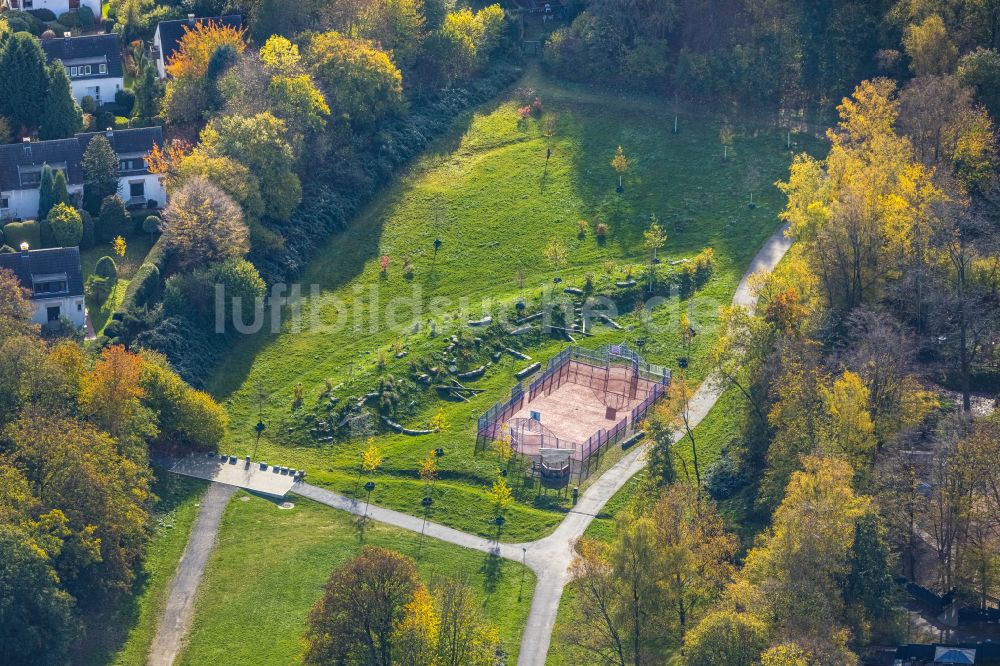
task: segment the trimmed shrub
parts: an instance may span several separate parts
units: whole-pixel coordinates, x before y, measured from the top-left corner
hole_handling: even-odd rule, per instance
[[[83,236],[83,224],[81,216],[77,210],[63,203],[57,203],[50,211],[46,221],[51,230],[56,246],[61,247],[75,247],[79,245]]]
[[[66,12],[58,16],[58,23],[70,28],[79,28],[81,25],[78,14],[73,12]]]
[[[50,224],[48,218],[43,218],[38,221],[40,237],[40,246],[33,246],[32,249],[47,248],[56,247],[56,241]]]
[[[46,8],[40,8],[38,9],[34,9],[26,10],[26,12],[40,21],[45,22],[51,22],[56,21],[56,16],[54,12]]]
[[[33,17],[23,12],[16,11],[6,12],[7,23],[12,32],[28,32],[34,34],[40,34],[45,31],[44,25]],[[42,28],[40,29],[35,28],[36,23]]]
[[[84,5],[78,9],[77,13],[80,25],[86,29],[92,28],[96,23],[96,19],[93,10],[88,6]]]
[[[157,216],[153,215],[149,215],[143,220],[142,227],[142,231],[151,235],[155,234],[160,232],[161,219]]]
[[[147,262],[142,265],[129,283],[122,305],[122,309],[127,311],[137,307],[143,307],[152,301],[160,290],[160,272],[156,265]]]
[[[99,276],[111,280],[116,280],[118,275],[116,263],[111,256],[103,256],[96,262],[94,273]]]
[[[64,37],[66,32],[72,32],[71,28],[62,24],[58,22],[53,22],[48,25],[49,30],[51,30],[55,33],[57,37]]]
[[[16,250],[8,245],[4,244],[5,245],[0,246],[0,254],[7,254],[14,253],[17,251]]]
[[[85,295],[87,299],[95,303],[104,303],[110,295],[113,285],[112,281],[98,275],[91,275],[86,279],[85,286]]]
[[[88,211],[81,209],[80,212],[83,228],[83,233],[80,244],[81,249],[91,248],[95,243],[95,224],[92,216]]]
[[[3,227],[3,232],[6,243],[18,250],[22,242],[27,242],[32,249],[41,249],[41,241],[40,226],[37,221],[30,221],[9,223]]]
[[[129,231],[128,227],[129,217],[123,200],[118,195],[110,195],[102,200],[97,226],[99,240],[108,241],[119,235],[125,236]]]
[[[86,95],[81,98],[80,104],[81,108],[85,113],[90,114],[95,114],[97,110],[97,105],[95,100],[91,95]]]
[[[96,115],[95,120],[96,128],[95,126],[95,131],[105,131],[106,129],[115,127],[115,116],[112,112],[102,111]]]
[[[127,111],[132,109],[134,105],[135,97],[132,92],[124,89],[120,89],[115,94],[115,104]]]

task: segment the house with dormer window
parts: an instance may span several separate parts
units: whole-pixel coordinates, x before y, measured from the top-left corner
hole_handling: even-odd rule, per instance
[[[93,12],[95,17],[102,17],[102,0],[0,0],[0,10],[5,9],[19,10],[46,9],[50,10],[57,16],[69,12],[75,12],[83,6],[89,7]]]
[[[79,328],[85,327],[86,309],[84,301],[84,284],[79,249],[75,247],[30,250],[25,242],[18,253],[0,253],[0,268],[12,271],[22,286],[30,291],[30,300],[33,307],[33,321],[44,326],[56,325],[63,317]]]
[[[66,36],[59,38],[43,39],[41,44],[49,62],[59,61],[63,64],[70,81],[73,96],[78,102],[82,102],[83,98],[89,96],[98,104],[113,102],[115,94],[124,87],[124,74],[121,39],[117,34],[104,34],[83,36]]]
[[[188,14],[186,19],[163,21],[157,24],[153,39],[150,55],[155,64],[159,78],[163,79],[167,77],[166,67],[179,48],[181,40],[186,32],[193,30],[199,25],[208,25],[213,24],[232,28],[238,30],[242,28],[242,20],[240,16],[234,15],[196,18],[195,14]]]
[[[161,127],[111,130],[101,133],[83,133],[67,139],[0,145],[0,221],[37,218],[41,170],[46,164],[55,171],[62,171],[66,178],[69,193],[75,197],[82,197],[84,186],[82,158],[90,141],[99,134],[104,134],[119,159],[118,194],[130,208],[154,208],[166,204],[166,193],[159,175],[149,173],[144,158],[155,145],[163,145],[163,136]]]

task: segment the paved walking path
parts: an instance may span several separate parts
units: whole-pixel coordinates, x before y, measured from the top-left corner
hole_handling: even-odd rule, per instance
[[[577,503],[551,535],[535,541],[521,544],[499,543],[408,514],[358,501],[303,482],[296,482],[290,491],[325,505],[360,516],[365,514],[374,520],[433,537],[460,546],[477,550],[524,563],[536,573],[536,588],[521,644],[518,666],[544,666],[560,602],[574,554],[574,545],[609,500],[631,478],[645,466],[648,445],[638,445],[598,478],[580,497]],[[169,666],[176,655],[188,628],[193,610],[193,596],[214,540],[222,510],[235,488],[214,484],[203,501],[202,510],[170,591],[167,609],[158,631],[149,663],[153,666]],[[756,300],[750,288],[749,279],[755,272],[772,270],[791,246],[782,227],[771,236],[755,256],[738,286],[732,303],[753,309]],[[710,379],[703,383],[692,399],[691,412],[692,426],[700,422],[716,403],[723,390]],[[206,509],[208,494],[219,487],[228,489],[218,508]],[[186,559],[197,538],[200,545],[193,549],[202,559]]]
[[[166,606],[158,624],[147,662],[147,666],[171,666],[179,653],[192,622],[194,611],[194,603],[199,583],[210,555],[214,548],[216,536],[224,509],[237,488],[231,485],[212,483],[201,498],[199,512],[176,572],[170,582]]]
[[[583,493],[573,510],[551,535],[527,545],[528,561],[541,563],[539,568],[534,567],[537,578],[535,594],[522,640],[518,664],[522,666],[541,666],[545,663],[560,602],[574,554],[574,544],[584,533],[594,518],[617,491],[645,466],[648,443],[636,447],[609,469]],[[753,309],[756,299],[750,288],[749,279],[754,273],[772,270],[788,250],[792,241],[785,237],[783,225],[765,243],[755,256],[738,286],[733,298],[734,304]],[[692,399],[691,410],[692,428],[705,417],[720,397],[722,390],[716,383],[709,379],[704,381]],[[674,439],[684,434],[679,430]]]

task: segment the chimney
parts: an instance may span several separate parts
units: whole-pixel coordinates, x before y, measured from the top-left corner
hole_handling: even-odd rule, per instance
[[[107,127],[105,133],[106,138],[110,140],[113,138],[114,133],[113,128],[109,127]]]
[[[20,245],[21,257],[27,259],[29,255],[29,243],[23,240]]]
[[[193,13],[189,13],[188,15],[187,13],[187,18],[188,24],[193,26],[195,22],[195,14]]]
[[[27,144],[31,143],[31,138],[29,137],[23,137],[22,140],[22,142]]]

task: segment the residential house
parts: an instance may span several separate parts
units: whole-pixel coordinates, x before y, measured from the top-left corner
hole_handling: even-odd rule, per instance
[[[84,36],[43,39],[41,45],[49,61],[61,60],[69,78],[74,98],[80,103],[87,96],[91,97],[97,104],[113,102],[115,93],[124,88],[124,76],[121,39],[116,33]]]
[[[154,35],[151,56],[156,64],[158,74],[160,79],[167,78],[166,67],[170,59],[178,49],[181,40],[186,31],[194,29],[197,25],[212,23],[238,29],[242,29],[242,21],[240,16],[236,15],[196,18],[194,14],[188,14],[186,19],[159,22]]]
[[[15,10],[30,10],[47,9],[52,11],[57,17],[62,14],[80,9],[83,5],[89,7],[93,12],[95,17],[102,17],[102,0],[0,0],[0,9],[5,8]]]
[[[0,269],[7,269],[13,272],[23,287],[31,291],[30,300],[34,311],[33,322],[43,325],[55,325],[63,316],[79,328],[85,327],[86,313],[84,298],[84,286],[79,247],[31,250],[25,242],[18,253],[0,253]]]
[[[78,197],[82,196],[84,181],[82,158],[88,144],[99,133],[83,133],[67,139],[0,145],[0,220],[33,219],[37,217],[41,168],[47,163],[53,170],[64,172],[70,194]],[[162,129],[158,127],[111,130],[104,132],[119,159],[119,182],[118,193],[130,207],[155,207],[165,204],[166,194],[159,175],[148,173],[144,157],[155,145],[163,145]]]

